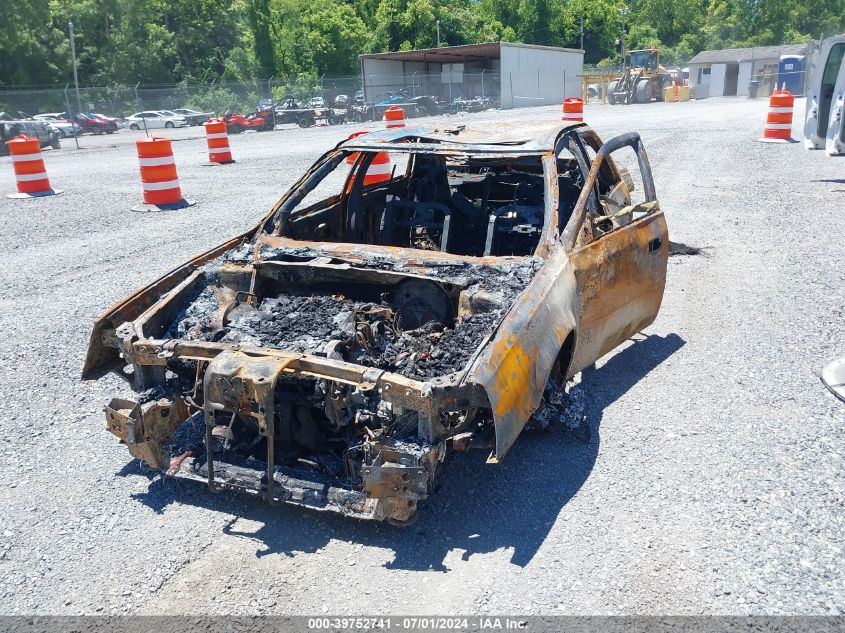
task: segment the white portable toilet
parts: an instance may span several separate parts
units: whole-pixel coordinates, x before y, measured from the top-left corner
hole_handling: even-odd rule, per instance
[[[826,147],[832,111],[835,105],[835,94],[841,72],[842,62],[845,55],[845,34],[824,40],[819,57],[807,95],[806,111],[804,133],[804,144],[807,149],[821,149]]]
[[[832,94],[825,148],[828,155],[834,155],[845,154],[845,63],[841,63],[837,80]]]

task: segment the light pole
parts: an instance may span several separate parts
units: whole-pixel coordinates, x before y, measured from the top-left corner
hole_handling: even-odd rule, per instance
[[[629,12],[629,8],[626,6],[624,6],[619,9],[619,11],[621,18],[621,44],[622,66],[624,71],[625,65],[626,47],[625,18]]]
[[[584,18],[583,13],[580,17],[580,46],[581,50],[584,50]]]
[[[77,65],[75,46],[73,24],[71,20],[68,23],[73,69],[73,74],[78,108],[78,112],[82,112],[81,101],[78,82]]]
[[[436,20],[437,42],[437,46],[439,49],[440,45],[440,20]]]

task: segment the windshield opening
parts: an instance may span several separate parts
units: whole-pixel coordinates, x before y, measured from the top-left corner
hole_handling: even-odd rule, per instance
[[[521,256],[533,254],[540,240],[545,218],[545,188],[541,155],[488,156],[453,153],[412,152],[404,151],[341,152],[321,165],[292,192],[278,208],[274,232],[293,239],[392,246],[472,256]]]

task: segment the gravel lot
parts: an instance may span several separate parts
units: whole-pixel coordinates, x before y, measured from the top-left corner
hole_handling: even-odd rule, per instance
[[[83,151],[66,148],[44,154],[51,180],[65,195],[23,201],[0,198],[2,273],[0,289],[0,612],[55,614],[299,613],[742,614],[839,613],[845,611],[844,410],[817,378],[823,363],[845,352],[845,239],[845,161],[793,145],[759,144],[767,103],[729,98],[692,103],[586,107],[587,118],[604,138],[634,129],[643,135],[673,240],[707,248],[705,256],[671,258],[664,305],[653,327],[582,375],[593,439],[585,445],[560,430],[525,433],[501,466],[484,465],[484,454],[459,455],[443,472],[442,490],[422,505],[417,525],[403,530],[285,507],[270,508],[235,495],[214,495],[202,486],[155,478],[144,472],[104,427],[102,406],[123,388],[116,378],[88,384],[78,380],[91,326],[98,314],[125,294],[254,223],[315,158],[360,125],[246,134],[230,139],[237,165],[204,168],[205,144],[201,137],[173,143],[184,193],[200,203],[186,211],[157,214],[130,213],[141,196],[132,132],[82,141]],[[448,117],[450,121],[555,119],[557,107]],[[10,162],[0,158],[0,193],[15,191]],[[197,129],[176,131],[174,138],[196,135]],[[804,120],[800,99],[795,121]]]

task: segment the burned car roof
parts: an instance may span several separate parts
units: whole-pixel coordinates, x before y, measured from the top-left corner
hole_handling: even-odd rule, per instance
[[[410,127],[379,130],[345,140],[338,147],[357,150],[379,149],[382,144],[394,144],[390,151],[414,151],[415,145],[409,141],[415,141],[420,145],[438,145],[440,149],[466,152],[485,151],[512,152],[522,154],[543,153],[553,151],[555,144],[561,133],[565,130],[577,127],[586,127],[583,123],[543,123],[516,125],[505,123],[498,123],[483,127],[470,127],[462,125],[438,127]]]

